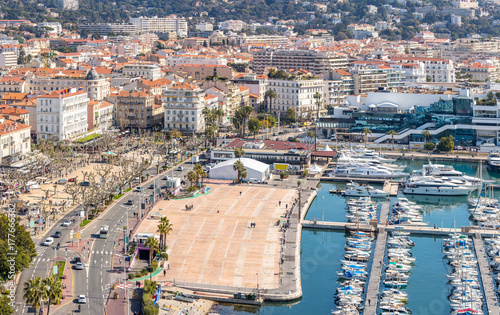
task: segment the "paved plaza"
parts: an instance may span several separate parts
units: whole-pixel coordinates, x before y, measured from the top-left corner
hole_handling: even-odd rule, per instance
[[[172,224],[173,230],[167,238],[170,270],[167,268],[165,277],[162,272],[156,280],[173,280],[191,283],[255,288],[258,282],[259,288],[266,289],[277,288],[279,281],[279,259],[281,234],[276,223],[290,206],[296,194],[296,190],[288,189],[220,184],[210,184],[210,193],[198,197],[180,200],[161,200],[150,213],[158,212],[162,215],[166,215]],[[155,233],[159,219],[145,219],[136,232]],[[194,207],[186,212],[186,205]],[[251,227],[251,223],[255,223],[255,227]]]

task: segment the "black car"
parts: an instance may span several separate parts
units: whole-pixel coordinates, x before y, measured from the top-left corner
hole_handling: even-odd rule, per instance
[[[126,204],[127,205],[133,205],[133,200],[128,200]]]
[[[149,187],[149,189],[154,189],[155,188],[155,184],[151,184]]]
[[[55,238],[60,238],[62,234],[61,231],[56,231],[53,236]]]
[[[79,263],[80,262],[81,264],[82,260],[81,262],[81,257],[74,257],[74,263]]]
[[[86,187],[90,186],[90,182],[86,181],[81,182],[79,185],[81,186],[85,186]]]

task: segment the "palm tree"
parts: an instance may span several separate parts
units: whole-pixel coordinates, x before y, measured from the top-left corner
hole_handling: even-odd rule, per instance
[[[393,151],[395,149],[394,146],[394,137],[395,135],[399,135],[400,134],[396,131],[392,129],[388,131],[387,134],[391,135],[392,141],[392,147]]]
[[[317,123],[319,120],[319,111],[322,101],[321,102],[322,95],[320,92],[316,92],[313,96],[315,100],[316,106],[316,111],[317,117],[316,115],[315,130],[315,135],[317,135]],[[317,151],[317,137],[315,137],[314,150]]]
[[[236,148],[234,152],[235,156],[235,157],[239,158],[240,161],[241,159],[241,157],[245,155],[245,152],[242,147],[237,147],[239,148]]]
[[[271,108],[272,103],[272,99],[277,99],[277,94],[274,89],[271,89],[267,90],[264,96],[264,98],[266,101],[266,105],[265,112],[267,113]]]
[[[233,168],[236,172],[237,171],[238,182],[241,182],[242,179],[247,177],[247,173],[243,163],[239,160],[238,160],[233,164]]]
[[[24,284],[24,298],[27,304],[30,304],[34,310],[34,313],[37,314],[37,309],[41,306],[41,302],[47,298],[47,293],[42,284],[42,277],[33,277]]]
[[[168,217],[163,217],[160,219],[160,223],[158,224],[158,228],[157,232],[160,233],[160,248],[163,250],[166,246],[166,237],[172,230],[172,225],[167,218]]]
[[[364,128],[362,132],[365,136],[365,147],[366,149],[366,144],[368,141],[368,135],[372,135],[372,131],[370,129],[366,128]]]
[[[194,169],[195,172],[201,180],[201,185],[203,188],[203,178],[207,176],[207,174],[204,170],[202,166],[199,164],[197,164]]]
[[[192,187],[194,182],[198,182],[198,174],[194,171],[190,171],[189,173],[188,171],[187,178],[191,183],[190,187]]]
[[[241,113],[242,123],[242,137],[243,137],[247,136],[245,134],[246,129],[247,121],[250,117],[253,111],[253,107],[249,106],[245,106],[240,109]]]
[[[158,250],[159,246],[159,243],[157,239],[153,237],[148,237],[148,238],[145,243],[145,246],[149,248],[149,264],[151,264],[153,253]]]
[[[427,138],[430,138],[432,135],[429,130],[425,130],[421,132],[423,133],[422,134],[424,137],[424,144],[427,143]]]
[[[48,304],[47,314],[51,313],[50,312],[50,307],[51,303],[53,303],[58,304],[62,298],[62,284],[60,280],[54,275],[52,275],[52,276],[43,280],[43,285],[47,292]]]

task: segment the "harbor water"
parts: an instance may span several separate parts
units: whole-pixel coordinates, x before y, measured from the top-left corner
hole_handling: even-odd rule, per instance
[[[345,238],[343,233],[309,230],[305,229],[302,233],[301,256],[301,270],[303,295],[302,299],[290,304],[267,304],[259,308],[243,306],[219,305],[215,311],[221,314],[329,314],[336,309],[334,301],[334,294],[339,284],[335,272],[340,271],[340,261],[344,253]],[[451,309],[447,298],[450,288],[447,284],[446,274],[447,270],[441,250],[441,238],[415,236],[411,239],[416,243],[412,250],[413,256],[417,259],[411,273],[407,290],[408,296],[408,306],[416,315],[450,314]],[[470,225],[467,201],[467,197],[413,196],[404,196],[424,207],[424,221],[431,226],[450,228]],[[306,216],[307,220],[318,220],[346,222],[345,213],[345,197],[330,193],[330,190],[345,189],[345,183],[322,182],[318,189],[318,193]],[[478,164],[455,162],[444,162],[436,161],[435,164],[442,164],[453,165],[455,169],[461,171],[470,176],[478,176]],[[395,163],[407,165],[406,172],[418,170],[428,161],[398,161]],[[483,178],[496,180],[500,178],[499,174],[489,174],[483,165]]]

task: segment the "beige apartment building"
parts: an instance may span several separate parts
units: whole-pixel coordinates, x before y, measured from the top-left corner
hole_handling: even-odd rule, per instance
[[[163,129],[163,107],[155,101],[155,97],[153,94],[143,91],[120,91],[120,92],[112,95],[108,100],[115,104],[115,119],[117,126],[123,129],[129,128],[139,130],[159,130]]]

